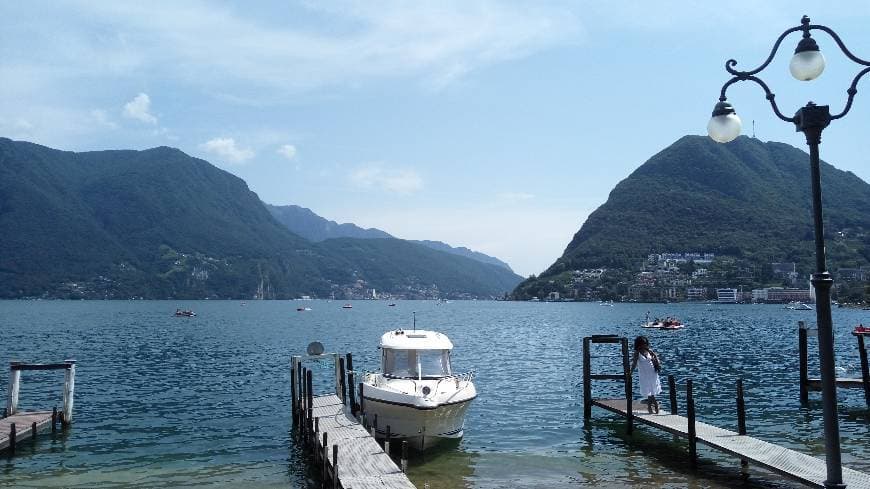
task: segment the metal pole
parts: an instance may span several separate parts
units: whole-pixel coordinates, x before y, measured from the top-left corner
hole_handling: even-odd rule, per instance
[[[805,406],[808,402],[808,345],[807,330],[803,321],[798,321],[799,343],[799,353],[800,397],[800,402]]]
[[[828,106],[820,106],[810,103],[798,111],[798,130],[804,132],[810,151],[814,229],[816,253],[816,271],[811,280],[816,292],[816,303],[824,425],[827,477],[824,483],[825,487],[832,488],[844,487],[842,475],[840,439],[837,409],[834,344],[830,297],[833,281],[826,269],[826,262],[822,207],[819,149],[822,130],[831,121]]]
[[[584,419],[589,419],[591,416],[591,381],[590,377],[591,371],[590,362],[591,358],[590,353],[590,348],[591,338],[587,337],[583,339],[583,350],[582,354],[583,358],[583,392],[584,402]]]

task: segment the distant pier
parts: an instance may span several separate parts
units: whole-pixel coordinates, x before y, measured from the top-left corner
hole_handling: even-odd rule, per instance
[[[804,321],[798,321],[800,369],[800,399],[803,404],[808,404],[809,391],[822,391],[822,379],[809,377],[808,368],[808,328]],[[865,344],[865,337],[870,338],[870,335],[852,332],[857,339],[862,374],[862,378],[836,378],[836,387],[841,388],[864,389],[865,404],[870,408],[870,367],[868,367],[868,356]]]
[[[737,382],[736,408],[738,420],[738,433],[697,421],[695,411],[692,379],[686,381],[686,416],[678,416],[677,405],[676,380],[672,375],[668,377],[670,400],[670,413],[649,414],[646,405],[633,401],[631,372],[629,364],[628,339],[614,335],[595,335],[583,339],[584,419],[590,419],[593,405],[625,417],[629,435],[636,422],[688,439],[690,462],[693,467],[697,464],[697,443],[701,443],[740,458],[742,466],[752,463],[803,484],[813,487],[823,487],[827,475],[825,461],[799,452],[746,435],[745,405],[742,379]],[[618,374],[592,374],[590,344],[615,344],[621,347],[623,372]],[[625,385],[626,399],[597,399],[592,396],[591,380],[622,380]],[[843,481],[851,489],[870,489],[870,475],[843,467]]]
[[[10,362],[10,375],[7,402],[0,423],[0,450],[7,450],[11,456],[15,454],[16,445],[28,439],[35,439],[39,431],[49,428],[54,432],[59,424],[65,429],[72,420],[76,360],[67,360],[62,363],[44,364],[31,364],[19,362]],[[18,406],[22,372],[37,370],[65,370],[63,393],[63,409],[59,412],[56,407],[51,411],[18,411]]]
[[[360,406],[356,402],[352,357],[349,352],[345,357],[332,353],[311,355],[292,356],[291,363],[292,412],[294,431],[314,463],[321,471],[323,487],[350,489],[416,489],[405,474],[407,463],[407,442],[402,442],[402,448],[401,469],[390,456],[390,438],[386,438],[383,449],[374,436],[374,428],[369,429],[368,424],[361,414]],[[313,391],[312,371],[302,366],[305,360],[333,360],[335,367],[335,393],[314,396]]]

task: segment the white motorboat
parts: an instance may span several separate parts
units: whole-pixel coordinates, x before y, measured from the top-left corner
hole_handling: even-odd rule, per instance
[[[381,371],[376,373],[366,373],[363,380],[363,411],[371,424],[377,415],[377,435],[384,438],[389,427],[391,437],[408,439],[410,447],[424,449],[443,439],[457,439],[463,436],[465,414],[472,400],[476,398],[477,392],[472,380],[473,372],[458,375],[453,373],[450,354],[454,346],[447,336],[437,332],[421,330],[410,331],[396,330],[385,333],[380,339],[381,359]]]
[[[813,308],[807,304],[797,301],[792,301],[785,306],[785,309],[794,310],[813,310]]]

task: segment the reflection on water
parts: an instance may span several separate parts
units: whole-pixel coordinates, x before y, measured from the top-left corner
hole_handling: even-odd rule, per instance
[[[700,304],[619,304],[605,308],[593,304],[454,302],[438,307],[429,302],[355,302],[351,311],[326,300],[305,303],[313,310],[298,314],[292,301],[252,301],[242,308],[238,302],[0,302],[0,360],[47,361],[77,358],[75,422],[70,432],[41,436],[35,445],[23,444],[14,458],[0,457],[0,487],[308,487],[318,482],[290,436],[289,358],[317,339],[330,351],[353,352],[357,371],[378,368],[377,338],[388,329],[411,326],[411,312],[416,310],[418,327],[446,332],[457,346],[452,357],[456,370],[476,370],[479,395],[468,411],[463,441],[411,456],[409,475],[418,488],[428,482],[430,488],[571,487],[593,483],[598,487],[638,486],[790,488],[790,482],[754,467],[741,476],[739,460],[699,445],[699,469],[693,473],[688,463],[686,442],[639,425],[629,437],[621,419],[595,408],[590,422],[582,420],[582,337],[592,334],[647,335],[662,359],[664,372],[679,378],[682,401],[685,378],[694,379],[699,420],[736,431],[735,380],[744,378],[749,434],[816,456],[824,456],[822,416],[818,392],[806,408],[798,404],[797,320],[814,321],[814,312],[787,311],[777,306],[724,306]],[[869,472],[870,417],[860,390],[838,391],[844,465]],[[837,364],[844,376],[860,376],[856,342],[848,333],[857,322],[869,323],[864,311],[835,309]],[[26,372],[22,379],[21,408],[40,409],[60,404],[62,376],[44,372]],[[648,309],[652,316],[679,316],[689,327],[678,331],[643,330],[639,327]],[[596,370],[621,370],[617,348],[594,350]],[[327,391],[331,365],[314,366],[317,389]],[[595,382],[594,394],[620,396],[619,383]],[[176,307],[196,310],[196,318],[174,318]],[[817,370],[816,342],[810,339],[810,369]],[[8,369],[0,369],[0,387],[8,383]]]

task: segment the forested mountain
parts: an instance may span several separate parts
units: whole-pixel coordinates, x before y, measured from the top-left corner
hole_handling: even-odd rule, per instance
[[[291,231],[311,241],[317,242],[335,238],[359,238],[363,239],[392,238],[390,234],[375,228],[362,228],[351,223],[339,223],[323,218],[309,209],[295,205],[277,206],[266,204],[267,208],[274,217]],[[501,266],[512,271],[508,264],[497,258],[470,249],[466,247],[454,247],[440,241],[424,240],[406,240],[432,249],[473,259],[481,262]]]
[[[200,159],[193,158],[176,149],[163,147],[142,151],[65,152],[30,143],[0,138],[0,297],[177,298],[282,298],[302,295],[339,296],[361,286],[408,294],[408,283],[421,283],[434,293],[449,291],[476,297],[500,296],[520,280],[502,268],[443,253],[433,254],[423,247],[396,245],[392,239],[369,240],[359,249],[372,251],[372,257],[311,242],[295,234],[276,221],[244,181]],[[414,262],[417,266],[408,273],[395,265],[381,268],[375,264],[391,253],[401,253],[392,263]]]
[[[808,275],[814,267],[814,254],[810,173],[807,153],[783,143],[766,142],[744,136],[728,144],[720,144],[701,136],[686,136],[652,157],[613,189],[606,202],[590,215],[557,261],[539,276],[525,281],[515,290],[515,296],[522,298],[539,294],[553,278],[572,270],[602,268],[636,271],[648,254],[674,252],[706,252],[737,257],[753,263],[795,262],[802,277]],[[829,268],[867,266],[870,259],[870,186],[852,173],[839,170],[823,161],[821,169],[823,201]]]

